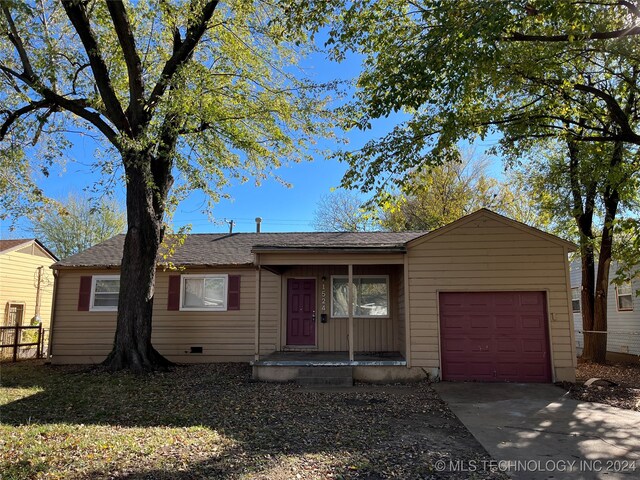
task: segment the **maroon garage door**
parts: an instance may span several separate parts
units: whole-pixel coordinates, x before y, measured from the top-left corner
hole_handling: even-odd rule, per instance
[[[545,294],[541,292],[475,292],[471,293],[440,293],[439,305],[440,309],[442,378],[448,381],[517,382],[551,382],[551,377]]]

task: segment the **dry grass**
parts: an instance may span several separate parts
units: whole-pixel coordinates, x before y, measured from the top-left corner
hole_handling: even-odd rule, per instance
[[[456,478],[455,474],[434,472],[435,460],[455,460],[488,459],[485,452],[426,383],[410,386],[378,387],[360,387],[343,391],[310,391],[291,384],[264,384],[251,381],[249,367],[241,365],[206,365],[179,367],[171,372],[139,377],[74,367],[57,367],[24,361],[18,365],[1,365],[2,387],[0,391],[0,470],[3,480],[40,478],[79,479],[91,478],[162,479],[309,479]],[[485,472],[476,474],[475,478],[504,478],[500,475]],[[469,473],[459,473],[459,478],[468,478]]]

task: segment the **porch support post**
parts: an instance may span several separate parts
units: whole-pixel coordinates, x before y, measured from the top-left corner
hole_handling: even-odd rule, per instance
[[[349,314],[348,323],[348,332],[349,354],[349,360],[354,362],[354,329],[353,306],[354,301],[353,294],[353,265],[349,263],[348,268],[348,316]]]
[[[261,268],[260,263],[259,254],[256,254],[256,259],[257,267],[255,279],[256,281],[256,288],[255,311],[255,350],[254,357],[255,361],[259,361],[260,357],[260,332],[261,310]]]
[[[405,355],[408,369],[411,367],[411,310],[409,280],[409,261],[408,254],[405,253],[404,257],[403,274],[404,311],[405,333]]]

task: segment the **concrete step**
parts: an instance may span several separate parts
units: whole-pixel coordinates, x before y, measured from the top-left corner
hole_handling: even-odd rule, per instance
[[[346,378],[352,378],[353,374],[353,367],[347,366],[312,366],[310,367],[300,367],[298,370],[298,378],[321,378],[325,377]]]
[[[346,387],[353,387],[353,377],[298,377],[297,382],[299,385],[308,386],[317,386]]]
[[[342,387],[349,386],[353,386],[353,367],[347,366],[315,366],[311,367],[300,367],[298,370],[297,381],[300,385],[311,386],[338,386]]]

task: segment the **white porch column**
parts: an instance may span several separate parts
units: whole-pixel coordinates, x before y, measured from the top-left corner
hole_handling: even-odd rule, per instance
[[[348,332],[349,354],[349,360],[354,362],[354,330],[353,307],[354,300],[353,295],[353,265],[349,263],[348,268],[348,316],[349,314],[348,323]]]
[[[257,266],[256,277],[256,288],[255,311],[255,351],[254,355],[255,361],[259,361],[260,357],[260,332],[261,310],[261,268],[259,262],[259,255],[256,255]]]

